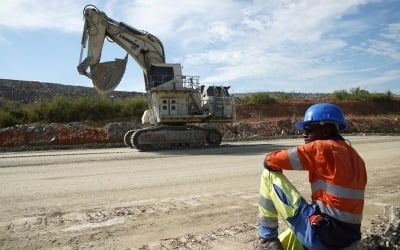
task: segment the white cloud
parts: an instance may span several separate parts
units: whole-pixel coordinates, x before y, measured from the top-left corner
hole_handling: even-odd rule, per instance
[[[203,65],[207,64],[206,68],[213,68],[206,79],[212,81],[231,80],[242,78],[277,77],[290,79],[295,78],[300,80],[313,79],[340,73],[343,71],[335,67],[318,65],[323,57],[327,62],[331,60],[328,55],[345,47],[347,43],[343,40],[336,38],[327,39],[324,35],[334,28],[337,17],[342,15],[347,10],[357,4],[354,0],[344,4],[340,4],[335,1],[301,1],[294,3],[282,4],[270,3],[268,7],[266,1],[256,1],[249,6],[238,11],[237,20],[225,23],[224,29],[232,32],[228,33],[231,40],[227,41],[215,48],[211,46],[198,52],[194,49],[186,55],[184,63],[188,65]]]
[[[359,4],[359,1],[322,1],[315,0],[311,1],[298,1],[287,4],[275,9],[271,15],[271,23],[268,29],[265,30],[265,34],[269,40],[273,38],[283,41],[292,41],[298,43],[306,43],[318,41],[322,39],[324,34],[325,33],[334,28],[335,22],[347,11],[358,4]]]
[[[363,79],[363,80],[352,83],[352,85],[357,86],[366,85],[364,86],[375,85],[381,85],[394,80],[400,81],[400,70],[392,70],[394,71],[383,72],[381,75],[367,79]]]
[[[379,35],[380,37],[374,39],[370,39],[363,43],[358,47],[356,49],[367,53],[373,55],[377,56],[381,56],[395,60],[400,62],[400,23],[391,23],[384,27]]]
[[[400,22],[396,23],[387,24],[389,25],[385,28],[384,29],[382,34],[381,35],[386,38],[389,39],[396,41],[400,41]]]
[[[153,0],[139,1],[132,1],[126,4],[123,11],[124,19],[133,26],[146,30],[158,36],[168,38],[176,38],[185,39],[185,37],[179,37],[182,33],[191,34],[198,33],[198,36],[202,37],[202,31],[204,31],[209,23],[222,21],[225,23],[235,19],[234,13],[240,9],[235,1],[222,0],[218,1],[205,0],[201,1],[195,1],[177,0],[173,1]]]
[[[355,65],[350,65],[341,57],[354,50],[400,61],[400,23],[392,23],[385,26],[377,36],[370,38],[361,45],[349,42],[353,36],[369,29],[369,25],[357,17],[363,4],[367,4],[369,0],[350,0],[346,1],[326,0],[254,0],[250,1],[214,0],[101,0],[90,1],[70,0],[2,0],[0,6],[0,27],[19,30],[50,29],[61,32],[82,32],[83,21],[82,16],[83,7],[88,3],[94,4],[111,18],[124,22],[138,29],[147,31],[159,37],[166,47],[171,50],[166,51],[168,63],[179,58],[187,70],[194,70],[208,81],[228,81],[242,79],[275,79],[280,82],[291,81],[311,81],[355,71]],[[0,33],[0,42],[6,42],[7,37]],[[345,14],[352,13],[352,18],[344,19]],[[378,68],[368,65],[361,65],[365,68]]]
[[[82,9],[80,1],[72,1],[54,0],[50,1],[42,0],[2,0],[0,7],[0,25],[12,29],[26,30],[43,29],[52,29],[65,32],[72,32],[82,30],[82,12],[78,10]]]
[[[392,59],[400,61],[400,48],[399,44],[397,44],[390,42],[379,40],[370,40],[368,45],[369,46],[362,49],[364,51],[371,54],[381,56],[392,58]]]

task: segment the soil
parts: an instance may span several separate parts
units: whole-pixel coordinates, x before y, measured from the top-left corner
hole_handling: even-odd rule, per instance
[[[139,152],[133,149],[123,148],[6,152],[0,153],[0,249],[231,249],[235,250],[252,249],[257,240],[257,217],[258,191],[263,159],[268,152],[301,144],[303,139],[277,139],[257,141],[224,143],[221,147],[209,149],[174,150],[155,152]],[[365,161],[369,178],[365,196],[365,207],[362,227],[366,241],[372,243],[373,249],[383,249],[386,245],[393,250],[399,233],[396,227],[399,217],[386,216],[385,212],[400,205],[398,197],[400,190],[398,183],[400,177],[399,158],[400,136],[347,136]],[[306,199],[310,200],[310,189],[306,171],[283,171]],[[280,220],[281,231],[286,228],[285,224]],[[371,227],[376,233],[371,234]]]
[[[300,144],[299,132],[293,128],[296,121],[301,120],[306,109],[312,104],[327,100],[303,99],[264,105],[237,105],[237,122],[226,124],[213,124],[224,133],[223,145],[217,149],[202,149],[161,152],[141,152],[123,147],[122,138],[125,131],[139,126],[126,120],[61,124],[29,124],[0,129],[0,210],[0,249],[221,249],[252,249],[257,239],[256,219],[260,163],[267,152]],[[348,126],[344,134],[365,159],[369,176],[363,222],[363,237],[369,249],[399,249],[399,181],[400,174],[399,136],[400,100],[385,103],[367,102],[337,102],[346,115]],[[305,174],[288,172],[288,177],[305,197],[309,197],[309,188]],[[28,90],[23,96],[15,93],[13,80],[10,91],[24,102],[30,102]],[[55,93],[47,90],[50,85],[42,84],[46,91],[41,93]],[[371,136],[372,134],[392,136]]]

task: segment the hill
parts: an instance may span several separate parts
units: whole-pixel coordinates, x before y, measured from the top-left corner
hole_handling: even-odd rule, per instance
[[[50,100],[57,96],[61,96],[71,98],[77,98],[83,96],[94,96],[99,95],[93,87],[87,87],[61,84],[44,82],[34,81],[13,80],[9,79],[0,79],[0,98],[2,98],[14,101],[25,104],[34,102],[40,100]],[[117,98],[126,98],[138,96],[144,96],[144,93],[136,92],[114,91],[107,95]]]
[[[71,98],[77,98],[83,96],[95,96],[99,95],[93,87],[87,87],[54,83],[34,81],[15,80],[7,79],[0,79],[0,97],[9,100],[25,104],[31,103],[40,100],[49,100],[59,96]],[[317,99],[322,100],[329,98],[329,94],[325,93],[295,93],[273,92],[268,92],[274,97],[284,96],[282,95],[290,96],[290,99],[297,100],[305,100],[303,99],[313,100]],[[146,95],[142,92],[118,91],[114,91],[107,95],[116,98],[127,98]],[[233,93],[237,97],[244,97],[253,93]]]

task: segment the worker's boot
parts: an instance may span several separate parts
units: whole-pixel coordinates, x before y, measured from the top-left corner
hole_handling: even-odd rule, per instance
[[[281,243],[278,238],[264,239],[266,238],[259,238],[258,244],[255,247],[256,250],[267,250],[265,249],[272,250],[283,250],[282,244]]]

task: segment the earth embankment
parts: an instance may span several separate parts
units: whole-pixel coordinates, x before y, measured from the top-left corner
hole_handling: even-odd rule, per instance
[[[120,122],[100,123],[90,123],[74,122],[66,124],[31,124],[19,125],[0,129],[0,150],[18,149],[37,147],[64,147],[81,145],[88,146],[122,146],[124,134],[129,130],[142,127],[142,125],[130,123],[128,120]],[[302,115],[307,108],[312,102],[298,102],[292,103],[254,106],[256,105],[237,106],[237,119],[234,123],[220,124],[209,124],[218,128],[223,133],[225,141],[289,136],[300,136],[300,131],[296,130],[294,126],[295,122],[302,119]],[[347,127],[344,133],[351,134],[396,134],[400,133],[399,120],[400,116],[398,111],[389,112],[389,109],[382,109],[379,105],[365,104],[368,110],[376,111],[370,115],[359,115],[364,112],[363,103],[340,103],[344,110],[348,110]]]
[[[121,145],[126,131],[142,127],[142,124],[133,124],[127,119],[120,119],[117,121],[93,122],[89,121],[83,122],[73,122],[66,124],[58,124],[54,123],[48,124],[23,124],[0,129],[0,150],[4,150],[20,148],[45,147],[66,147],[75,145],[93,145],[98,146]],[[295,122],[302,119],[305,111],[310,105],[319,102],[330,102],[328,94],[300,94],[292,100],[280,101],[276,103],[259,105],[236,105],[237,117],[236,122],[223,124],[210,124],[223,132],[225,140],[235,140],[284,136],[295,136],[300,134],[294,127]],[[395,134],[400,133],[399,119],[400,115],[400,100],[378,102],[368,101],[336,102],[343,110],[346,115],[347,127],[344,133],[359,134]],[[0,97],[22,103],[29,103],[44,99],[51,99],[57,96],[62,96],[70,98],[76,98],[80,96],[92,96],[97,95],[93,88],[49,83],[0,79]],[[131,98],[137,96],[143,96],[143,93],[114,91],[110,94],[114,98]]]

